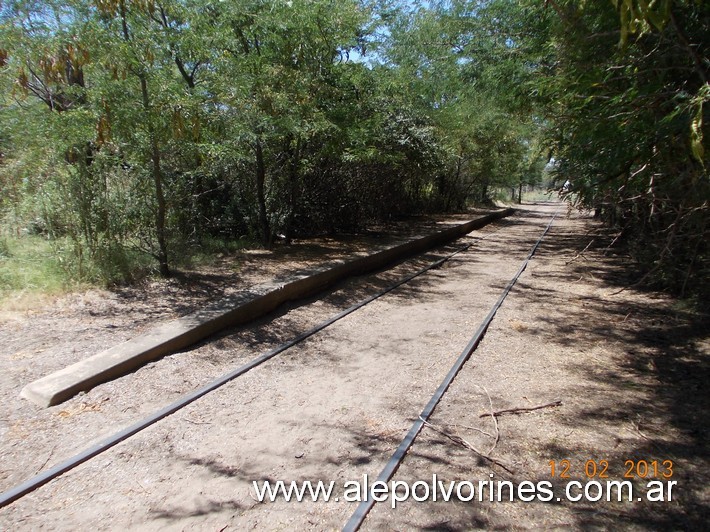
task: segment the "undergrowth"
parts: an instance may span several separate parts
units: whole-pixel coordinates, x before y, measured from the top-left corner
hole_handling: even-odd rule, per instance
[[[145,252],[125,247],[105,247],[90,255],[86,249],[77,249],[77,243],[67,238],[53,241],[41,235],[0,236],[0,310],[29,310],[41,307],[49,298],[85,288],[104,288],[135,283],[146,278],[158,275],[153,258]],[[208,237],[193,243],[176,246],[174,262],[177,269],[208,268],[222,258],[255,245],[251,240]]]
[[[14,300],[51,295],[56,295],[64,293],[71,287],[51,243],[45,238],[38,236],[26,236],[18,238],[0,238],[0,306],[5,306]]]

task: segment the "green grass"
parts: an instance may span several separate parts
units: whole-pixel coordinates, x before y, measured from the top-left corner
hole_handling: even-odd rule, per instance
[[[556,201],[559,199],[557,194],[554,190],[551,194],[544,189],[536,189],[531,191],[523,193],[523,201],[531,202],[540,201]]]
[[[84,255],[83,261],[79,261],[71,241],[64,239],[53,242],[41,236],[28,235],[23,237],[0,236],[0,311],[22,311],[39,309],[54,298],[75,290],[101,286],[110,286],[116,283],[130,283],[155,274],[156,260],[144,253],[121,248],[105,250],[89,259]],[[171,254],[173,268],[209,267],[217,263],[220,258],[246,248],[254,247],[255,243],[247,239],[232,239],[204,238],[200,243],[185,247],[174,244]]]
[[[30,299],[34,296],[51,296],[65,293],[69,288],[65,274],[60,265],[50,242],[44,238],[37,236],[25,236],[20,238],[0,237],[0,307],[4,307],[18,301]]]
[[[535,188],[531,190],[523,190],[523,202],[556,201],[560,200],[556,190],[549,192],[544,188]],[[515,199],[511,199],[511,188],[503,188],[501,189],[494,190],[493,199],[503,204],[514,205],[518,203],[517,192],[517,187]]]
[[[199,242],[188,246],[184,244],[180,250],[180,245],[173,253],[175,266],[184,268],[203,267],[207,267],[216,263],[220,257],[233,254],[244,249],[252,249],[259,246],[256,242],[247,238],[234,239],[205,236]]]

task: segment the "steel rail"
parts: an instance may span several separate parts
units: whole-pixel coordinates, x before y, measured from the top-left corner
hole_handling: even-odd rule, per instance
[[[494,317],[513,287],[528,265],[543,239],[548,232],[559,211],[559,207],[543,232],[516,273],[503,290],[500,296],[476,331],[427,404],[417,420],[413,424],[377,478],[377,482],[387,483],[397,471],[411,446],[443,396],[459,372],[475,350],[484,336]],[[355,532],[360,528],[369,512],[376,502],[370,491],[343,527],[343,532]]]
[[[436,261],[412,274],[408,275],[377,293],[344,310],[301,334],[207,384],[187,394],[143,419],[112,435],[98,443],[16,486],[0,494],[0,509],[30,493],[45,484],[120,443],[166,417],[178,411],[191,403],[262,364],[336,322],[400,286],[429,271],[438,268],[456,255],[468,249],[486,237],[481,236],[443,258]]]

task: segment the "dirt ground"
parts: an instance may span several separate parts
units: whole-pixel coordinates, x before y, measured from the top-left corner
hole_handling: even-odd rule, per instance
[[[376,477],[547,224],[558,205],[524,205],[518,214],[447,246],[379,273],[347,282],[305,304],[289,306],[255,324],[229,331],[183,352],[167,356],[63,404],[42,410],[18,397],[24,384],[144,331],[156,322],[187,313],[214,298],[315,263],[352,254],[424,227],[409,223],[401,231],[342,241],[313,241],[296,248],[226,257],[221,268],[131,289],[73,295],[40,312],[5,318],[0,327],[0,490],[5,490],[98,441],[457,248],[475,240],[470,250],[354,313],[288,351],[0,511],[1,529],[136,529],[145,530],[340,529],[357,506],[351,502],[256,502],[252,480],[335,480],[335,495],[342,499],[344,482]],[[708,321],[659,294],[626,290],[625,255],[606,248],[612,238],[586,215],[562,210],[540,248],[499,312],[480,346],[452,385],[395,476],[396,480],[469,480],[552,481],[557,496],[569,480],[585,481],[585,464],[608,462],[608,480],[622,480],[629,460],[661,463],[659,477],[673,461],[674,500],[663,502],[543,502],[437,501],[376,504],[363,529],[507,529],[552,528],[702,529],[710,519],[708,436]],[[490,410],[529,408],[554,401],[562,405],[485,417]],[[551,460],[559,473],[568,459],[570,479],[551,478]],[[650,479],[633,477],[640,494]]]

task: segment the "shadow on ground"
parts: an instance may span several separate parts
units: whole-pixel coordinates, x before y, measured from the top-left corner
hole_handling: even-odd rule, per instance
[[[707,444],[710,433],[710,394],[706,391],[710,377],[710,317],[698,311],[679,308],[679,303],[649,291],[636,298],[632,290],[627,291],[632,279],[623,249],[609,249],[614,236],[602,228],[594,226],[590,234],[558,234],[544,242],[539,253],[568,257],[565,272],[560,275],[559,289],[535,290],[523,281],[519,284],[517,297],[527,298],[530,304],[547,304],[550,308],[564,303],[564,285],[590,277],[600,281],[606,287],[603,297],[582,297],[580,305],[566,305],[563,316],[541,317],[546,326],[528,333],[544,335],[545,341],[572,349],[581,339],[587,346],[610,341],[624,347],[605,368],[589,367],[571,361],[568,366],[589,384],[575,391],[579,396],[594,393],[599,382],[612,388],[614,397],[623,399],[601,409],[591,409],[569,421],[570,428],[586,423],[598,425],[600,420],[627,427],[629,436],[635,440],[632,452],[610,449],[607,459],[612,463],[622,465],[628,460],[673,460],[673,480],[678,482],[673,502],[627,505],[622,508],[599,504],[575,506],[576,527],[584,529],[597,527],[699,530],[705,529],[710,519],[710,503],[707,498],[707,485],[710,478],[710,464]],[[560,459],[576,454],[583,456],[586,449],[571,449],[550,445],[545,451],[550,457]],[[642,486],[648,479],[634,479]]]

